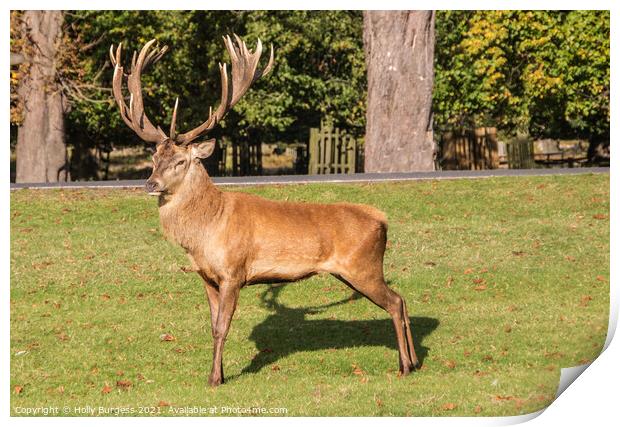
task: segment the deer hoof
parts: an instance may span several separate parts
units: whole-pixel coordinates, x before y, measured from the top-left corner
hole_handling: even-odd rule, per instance
[[[223,382],[222,378],[210,376],[208,380],[208,384],[212,387],[216,387],[222,384]]]

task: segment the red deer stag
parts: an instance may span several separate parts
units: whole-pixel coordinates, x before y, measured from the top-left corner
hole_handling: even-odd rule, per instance
[[[271,70],[273,63],[273,47],[268,64],[261,70],[257,69],[262,50],[260,39],[253,54],[236,35],[234,41],[225,36],[224,42],[232,63],[230,78],[225,64],[220,66],[222,92],[219,106],[201,125],[186,133],[178,134],[176,128],[178,97],[173,112],[169,134],[152,124],[145,114],[141,86],[141,73],[148,66],[161,58],[168,47],[151,49],[156,40],[147,42],[138,55],[134,54],[129,73],[125,74],[121,62],[121,46],[109,50],[114,69],[113,93],[124,122],[144,140],[157,144],[153,158],[153,171],[146,183],[147,193],[158,196],[160,219],[165,236],[184,248],[194,268],[203,279],[210,307],[212,334],[214,341],[213,364],[208,383],[215,387],[223,382],[222,352],[241,287],[252,284],[297,281],[321,272],[328,272],[388,312],[393,320],[398,344],[400,373],[407,374],[418,366],[405,301],[385,284],[383,272],[383,258],[386,245],[387,223],[385,215],[371,206],[345,203],[327,204],[280,202],[242,193],[222,192],[214,186],[202,162],[213,153],[215,140],[197,140],[212,129],[239,100],[253,83]],[[128,106],[120,86],[126,77],[130,96]]]

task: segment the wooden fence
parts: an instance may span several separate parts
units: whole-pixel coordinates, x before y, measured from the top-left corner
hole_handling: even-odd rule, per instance
[[[530,169],[535,167],[534,147],[533,142],[530,138],[522,136],[518,136],[506,142],[506,149],[508,168],[513,169]]]
[[[322,123],[320,128],[311,128],[310,131],[308,169],[309,174],[355,173],[359,157],[357,140],[351,135],[340,129],[327,124]]]
[[[469,170],[492,169],[499,168],[499,161],[497,137],[497,130],[493,127],[484,127],[473,129],[461,129],[441,134],[438,150],[438,162],[441,169],[448,170]]]

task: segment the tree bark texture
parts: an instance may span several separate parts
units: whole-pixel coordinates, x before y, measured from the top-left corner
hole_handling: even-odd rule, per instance
[[[16,149],[16,182],[55,182],[68,180],[67,154],[65,140],[63,95],[57,81],[56,54],[61,38],[63,16],[61,11],[25,11],[23,17],[23,31],[31,47],[26,59],[30,63],[28,74],[21,83],[19,94],[24,104],[24,114],[23,121],[19,128]]]
[[[364,11],[364,45],[366,54],[368,83],[368,97],[365,145],[365,172],[396,172],[429,171],[434,169],[434,145],[432,135],[432,94],[434,75],[433,63],[435,39],[434,31],[435,13],[431,11]]]

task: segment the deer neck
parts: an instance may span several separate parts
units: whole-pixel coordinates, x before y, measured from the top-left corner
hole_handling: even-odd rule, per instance
[[[172,194],[167,194],[159,196],[159,210],[162,227],[166,237],[176,242],[191,253],[200,242],[196,241],[196,235],[202,235],[219,220],[223,207],[224,198],[222,192],[215,186],[204,168],[201,164],[193,164],[187,174],[185,179],[179,188]]]

